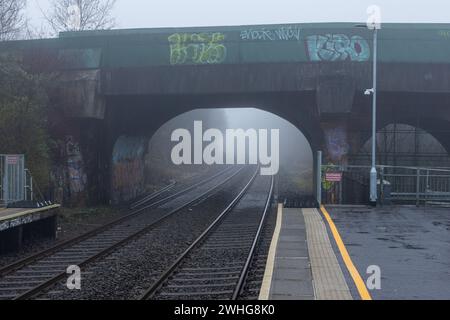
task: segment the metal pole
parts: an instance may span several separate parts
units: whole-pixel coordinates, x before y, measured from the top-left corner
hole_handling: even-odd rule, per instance
[[[316,196],[319,207],[322,203],[322,196],[321,198],[322,192],[321,188],[322,178],[322,151],[318,151],[317,154],[317,173],[316,180],[317,178],[316,185]]]
[[[373,95],[372,118],[372,165],[370,173],[370,200],[373,205],[376,205],[377,197],[377,180],[376,157],[376,126],[377,104],[377,36],[378,32],[376,28],[374,28],[373,49]]]
[[[416,206],[419,206],[420,204],[420,169],[417,169],[416,172]]]
[[[381,199],[380,200],[382,206],[385,201],[384,188],[384,167],[381,167],[380,172],[380,195]]]
[[[33,201],[34,200],[33,189],[33,178],[30,174],[30,197],[31,199],[29,200]]]

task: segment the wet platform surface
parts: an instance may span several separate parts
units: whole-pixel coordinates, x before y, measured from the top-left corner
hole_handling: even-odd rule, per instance
[[[419,208],[411,206],[399,206],[378,208],[335,206],[326,206],[328,211],[338,229],[344,243],[356,267],[363,278],[367,279],[370,275],[366,273],[368,266],[379,266],[381,271],[381,289],[369,290],[373,299],[450,299],[450,210],[446,208]],[[351,287],[352,281],[342,266],[348,283],[354,293],[356,288]]]
[[[322,218],[316,209],[288,209],[279,207],[278,212],[277,225],[270,250],[260,298],[262,300],[348,300],[352,298],[345,279],[333,250]]]
[[[314,294],[312,282],[312,276],[306,239],[306,232],[304,219],[300,209],[283,209],[283,214],[280,232],[275,257],[275,262],[269,299],[274,300],[310,300],[314,299]]]

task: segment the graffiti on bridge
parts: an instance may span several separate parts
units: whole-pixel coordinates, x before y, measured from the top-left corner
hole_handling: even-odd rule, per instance
[[[169,36],[168,39],[170,46],[170,65],[205,64],[219,64],[225,62],[227,55],[227,49],[224,43],[225,38],[225,34],[221,33],[176,33]],[[370,58],[370,46],[366,39],[356,35],[350,37],[344,34],[327,34],[325,35],[311,35],[306,38],[306,48],[310,61],[344,61],[348,60],[358,62],[368,61]],[[240,35],[240,39],[244,41],[255,40],[280,41],[301,40],[301,29],[293,27],[282,27],[277,29],[249,29],[241,31]]]
[[[450,30],[439,30],[438,35],[445,38],[450,39]]]
[[[226,58],[227,50],[223,42],[226,36],[222,33],[176,33],[169,36],[168,38],[170,45],[170,62],[172,65],[189,64],[216,64],[223,63]]]
[[[114,145],[112,163],[112,194],[111,196],[113,203],[119,203],[122,201],[127,201],[136,197],[143,192],[145,183],[144,174],[144,156],[147,150],[148,141],[145,137],[127,136],[120,136]]]
[[[280,40],[283,41],[295,40],[299,41],[301,37],[301,29],[294,27],[282,27],[277,29],[268,29],[264,28],[258,29],[249,29],[241,31],[240,36],[241,40],[253,40],[274,41]]]
[[[70,189],[72,193],[80,193],[84,191],[87,183],[87,176],[84,170],[84,163],[79,143],[75,140],[73,136],[66,136],[66,148],[68,171],[69,177]]]
[[[306,42],[309,57],[311,61],[343,61],[347,60],[359,62],[369,61],[370,55],[370,47],[367,41],[363,38],[357,35],[350,37],[344,34],[328,34],[326,35],[313,35],[307,37]]]
[[[330,159],[337,162],[342,163],[342,160],[346,157],[350,150],[350,146],[348,142],[348,138],[347,133],[344,127],[336,127],[330,128],[325,129],[325,139],[328,157]]]

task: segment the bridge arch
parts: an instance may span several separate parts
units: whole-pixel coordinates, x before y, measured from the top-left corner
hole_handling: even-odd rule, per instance
[[[220,103],[208,108],[208,104],[199,104],[197,108],[194,104],[181,108],[176,108],[164,113],[165,117],[161,117],[146,128],[133,126],[130,130],[123,130],[114,143],[112,152],[111,175],[111,186],[113,202],[118,202],[137,195],[136,186],[144,186],[144,181],[134,179],[144,171],[147,173],[150,161],[148,155],[152,150],[151,138],[162,135],[157,133],[175,119],[194,113],[200,114],[204,111],[211,111],[230,112],[234,115],[244,112],[248,117],[252,112],[265,122],[259,126],[249,119],[249,126],[232,124],[228,125],[231,130],[240,128],[247,129],[253,126],[257,129],[271,128],[269,124],[274,123],[273,128],[281,124],[286,127],[290,126],[289,132],[297,132],[303,136],[303,140],[307,148],[309,169],[302,171],[303,176],[308,178],[308,189],[304,185],[299,190],[304,193],[312,194],[314,187],[313,175],[315,159],[315,150],[311,140],[315,133],[309,131],[310,123],[301,120],[301,114],[290,118],[283,108],[276,109],[249,103],[232,104]],[[165,130],[164,135],[166,145],[176,145],[170,141],[170,133]],[[147,110],[140,109],[139,118],[152,116]],[[183,127],[192,130],[194,117],[190,116],[191,123],[186,123]],[[170,150],[165,150],[166,154],[165,158],[170,157]],[[219,124],[218,128],[227,129],[225,122],[223,126]],[[280,149],[286,146],[281,142]],[[129,183],[133,184],[133,188],[129,188]],[[156,176],[153,170],[151,177]],[[284,156],[282,149],[280,157]],[[284,165],[282,158],[280,166]],[[244,125],[247,121],[240,121]],[[140,127],[139,120],[136,124]],[[124,153],[130,155],[124,157]],[[133,173],[131,178],[129,172]],[[283,132],[280,137],[283,139]],[[123,193],[134,191],[128,194]],[[128,172],[127,176],[123,172]],[[289,110],[293,108],[285,108]]]
[[[450,131],[445,129],[449,125],[444,121],[440,122],[433,119],[433,123],[421,122],[418,126],[418,122],[404,120],[400,122],[381,121],[377,128],[377,160],[378,164],[390,165],[407,166],[450,167],[450,162],[449,143]],[[352,163],[370,163],[370,159],[372,138],[370,132],[363,133],[361,146],[357,155],[352,155]]]

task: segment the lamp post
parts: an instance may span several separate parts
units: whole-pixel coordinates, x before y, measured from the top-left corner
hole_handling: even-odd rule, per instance
[[[370,201],[373,206],[376,206],[377,198],[377,179],[376,156],[376,138],[377,130],[376,132],[377,100],[377,69],[378,37],[378,29],[380,29],[380,25],[367,23],[367,25],[357,25],[354,27],[367,27],[369,30],[373,28],[373,85],[372,89],[367,89],[365,92],[366,96],[372,94],[372,144],[371,159],[370,182]]]

